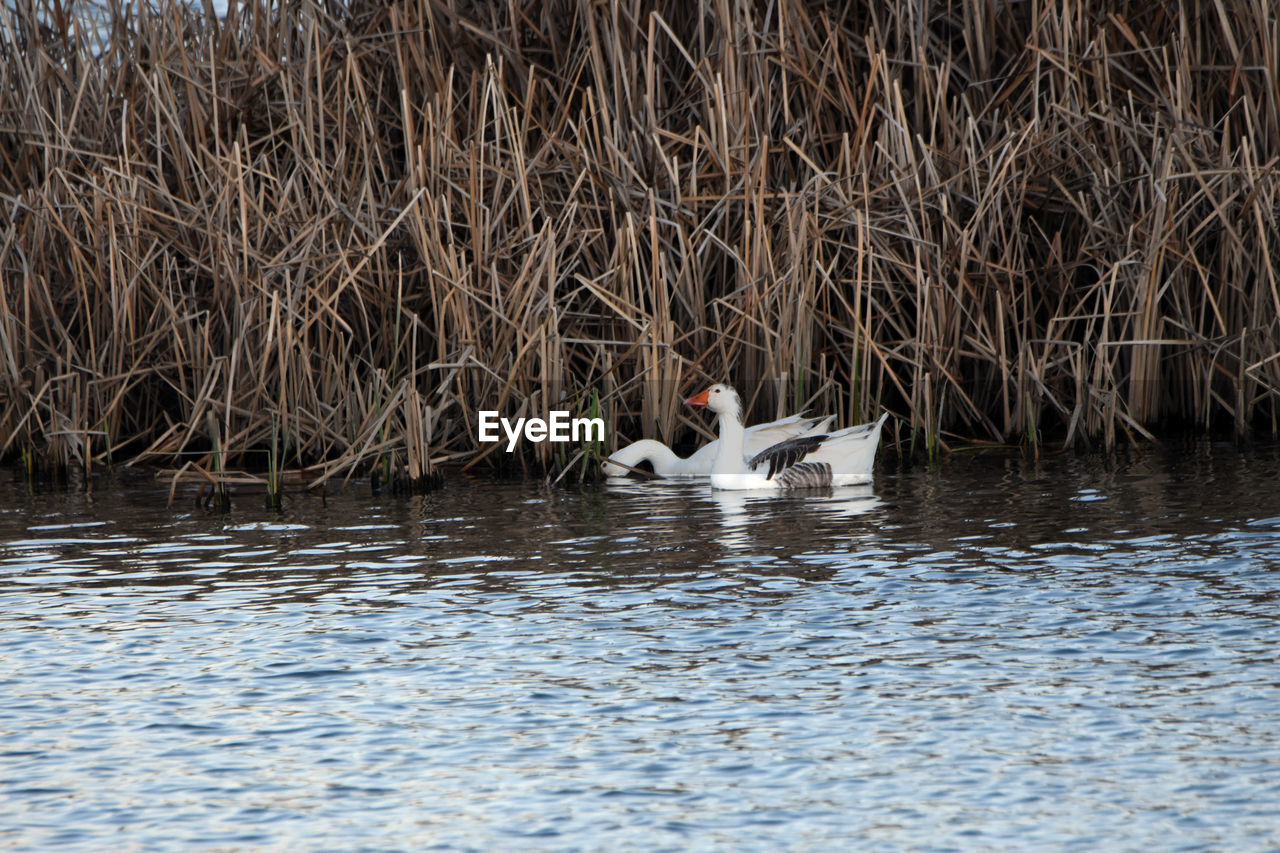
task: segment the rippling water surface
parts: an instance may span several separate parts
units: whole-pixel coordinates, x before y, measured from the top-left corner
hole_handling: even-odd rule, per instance
[[[931,849],[1275,849],[1280,833],[1280,452],[1204,446],[1119,460],[955,458],[938,471],[881,469],[874,487],[811,497],[712,496],[704,486],[625,482],[572,491],[454,479],[439,493],[416,499],[370,498],[365,490],[296,498],[277,516],[243,496],[225,516],[165,503],[164,489],[122,476],[86,494],[25,494],[20,483],[0,477],[0,848],[37,850],[260,849],[624,850]]]

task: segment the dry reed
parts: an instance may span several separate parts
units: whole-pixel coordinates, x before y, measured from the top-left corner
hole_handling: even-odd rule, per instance
[[[448,459],[542,471],[577,463],[552,444],[526,444],[518,458],[476,440],[477,411],[493,408],[510,417],[599,406],[615,441],[648,435],[674,442],[691,436],[680,396],[711,378],[737,381],[757,418],[808,406],[855,423],[890,408],[932,453],[959,440],[1113,444],[1179,425],[1275,430],[1280,379],[1280,181],[1280,23],[1270,0],[1186,0],[1174,3],[900,3],[719,0],[706,4],[412,0],[390,4],[234,4],[224,21],[174,0],[106,6],[104,31],[88,29],[74,0],[11,0],[0,13],[0,434],[6,452],[89,469],[120,457],[211,466],[213,448],[245,465],[279,440],[271,465],[308,466],[311,484],[379,464],[414,481]]]

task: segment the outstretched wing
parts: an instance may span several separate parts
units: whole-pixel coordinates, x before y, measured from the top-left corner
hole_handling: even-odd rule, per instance
[[[748,467],[753,468],[768,461],[769,467],[767,478],[771,479],[778,473],[798,463],[815,450],[829,437],[825,434],[821,434],[794,438],[777,443],[762,451],[748,462]]]

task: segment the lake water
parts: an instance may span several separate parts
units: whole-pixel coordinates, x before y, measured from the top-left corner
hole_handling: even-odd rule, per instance
[[[707,850],[1276,849],[1280,832],[1280,450],[1198,445],[1109,459],[954,457],[937,470],[880,468],[874,487],[806,497],[712,496],[704,486],[634,482],[570,490],[452,478],[441,492],[418,498],[369,497],[367,485],[323,497],[297,494],[279,516],[244,495],[223,516],[166,500],[163,486],[123,474],[85,493],[28,494],[7,471],[0,486],[0,850]]]

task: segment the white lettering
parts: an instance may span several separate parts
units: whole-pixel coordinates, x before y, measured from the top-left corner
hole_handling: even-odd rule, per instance
[[[554,410],[549,413],[549,420],[538,418],[517,418],[514,422],[504,417],[499,417],[496,411],[480,410],[478,424],[478,441],[483,442],[496,442],[501,440],[496,430],[500,425],[507,439],[507,452],[513,452],[522,435],[527,440],[537,443],[547,440],[555,442],[604,441],[605,428],[603,418],[571,418],[568,411]]]
[[[496,430],[498,425],[495,421],[498,415],[498,411],[488,410],[480,410],[479,416],[478,440],[481,442],[495,442],[499,440]]]
[[[517,419],[514,428],[506,418],[501,419],[502,424],[509,440],[507,450],[508,453],[513,452],[515,446],[521,431],[521,427],[525,427],[527,432],[526,419],[522,417]]]
[[[572,438],[573,442],[586,441],[604,442],[605,426],[602,418],[579,418],[572,421]],[[586,436],[580,440],[579,433],[580,426],[586,432]]]
[[[564,442],[569,440],[569,434],[570,420],[568,411],[558,410],[553,410],[550,413],[549,427],[550,425],[549,439],[554,442]]]

